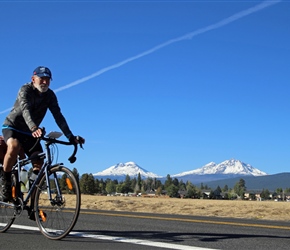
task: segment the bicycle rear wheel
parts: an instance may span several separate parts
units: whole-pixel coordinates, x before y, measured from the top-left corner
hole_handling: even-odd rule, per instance
[[[16,216],[15,210],[14,208],[14,204],[9,202],[10,203],[3,202],[1,196],[0,201],[0,233],[4,233],[5,232],[10,228],[14,221]]]
[[[73,228],[79,216],[81,200],[80,191],[78,182],[71,170],[61,165],[52,167],[49,171],[49,175],[50,191],[53,198],[49,200],[47,181],[45,175],[43,175],[36,189],[34,207],[35,217],[38,227],[43,235],[50,239],[58,240],[64,238]]]
[[[3,198],[0,194],[0,233],[6,232],[11,226],[13,223],[15,219],[18,214],[17,209],[15,206],[16,203],[11,201],[7,202],[3,202]],[[14,188],[16,188],[17,182],[17,171],[13,171],[11,178]],[[0,169],[0,176],[2,176],[2,169]],[[21,208],[20,211],[22,211],[22,208],[20,207]],[[0,183],[1,186],[3,184],[1,183]]]

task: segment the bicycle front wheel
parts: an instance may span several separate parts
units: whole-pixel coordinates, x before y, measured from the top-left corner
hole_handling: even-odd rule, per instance
[[[48,174],[49,176],[50,190],[48,190],[48,181],[45,175],[43,175],[36,189],[34,206],[35,218],[38,226],[42,234],[48,238],[58,240],[64,238],[73,228],[79,216],[81,200],[79,185],[76,178],[71,170],[61,165],[58,165],[51,168]],[[51,200],[49,196],[49,191],[51,195]]]

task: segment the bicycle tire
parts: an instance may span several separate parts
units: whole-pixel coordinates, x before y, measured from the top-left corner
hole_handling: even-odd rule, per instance
[[[10,201],[8,202],[3,202],[3,198],[4,197],[0,196],[0,233],[3,233],[7,231],[11,226],[14,222],[15,218],[16,218],[17,214],[14,203]],[[13,185],[17,184],[17,177],[16,172],[13,172],[11,178]]]
[[[5,232],[10,228],[14,221],[16,217],[15,211],[13,203],[8,203],[0,201],[0,233],[4,233]],[[2,201],[2,196],[1,199]]]
[[[79,216],[81,200],[79,184],[76,178],[71,170],[62,165],[58,165],[51,168],[49,171],[50,191],[52,195],[52,200],[49,200],[47,192],[47,182],[45,174],[41,178],[35,192],[34,210],[36,222],[42,234],[48,238],[54,240],[58,240],[63,238],[68,235],[75,225]],[[56,182],[61,186],[61,195],[56,186]]]

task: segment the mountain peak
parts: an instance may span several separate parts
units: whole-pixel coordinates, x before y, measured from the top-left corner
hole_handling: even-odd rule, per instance
[[[226,160],[218,164],[211,162],[207,164],[200,168],[175,175],[172,177],[179,177],[187,175],[202,175],[213,174],[232,175],[247,175],[258,176],[267,175],[266,173],[259,170],[253,167],[249,164],[247,164],[239,160],[235,159],[229,159],[231,160]]]
[[[124,177],[124,176],[128,175],[131,177],[138,177],[139,172],[141,176],[141,178],[156,178],[161,177],[153,173],[146,170],[147,169],[142,168],[132,161],[128,161],[130,162],[123,163],[119,163],[104,170],[104,171],[93,174],[93,176],[97,177],[114,176]]]

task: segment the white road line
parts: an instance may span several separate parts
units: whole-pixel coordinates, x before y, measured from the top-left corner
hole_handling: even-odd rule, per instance
[[[72,232],[68,235],[86,238],[91,238],[101,240],[105,240],[118,242],[134,244],[139,245],[144,245],[154,247],[166,248],[170,249],[183,250],[217,250],[215,249],[190,246],[174,244],[161,242],[157,242],[139,239],[131,239],[123,237],[108,236],[104,235],[100,235],[88,234],[80,232]],[[10,227],[14,228],[27,230],[38,231],[40,231],[38,227],[27,226],[19,225],[13,225]]]
[[[28,226],[18,225],[13,224],[11,227],[12,228],[22,229],[27,230],[35,231],[39,231],[39,228],[37,227]]]
[[[86,237],[93,238],[101,240],[108,240],[118,242],[134,244],[140,245],[144,245],[148,246],[166,248],[170,249],[185,250],[213,250],[215,249],[197,247],[182,245],[173,244],[169,243],[159,242],[150,241],[138,239],[130,239],[122,237],[109,236],[101,235],[96,235],[83,233],[75,232],[71,232],[70,234],[76,235],[79,237]]]

